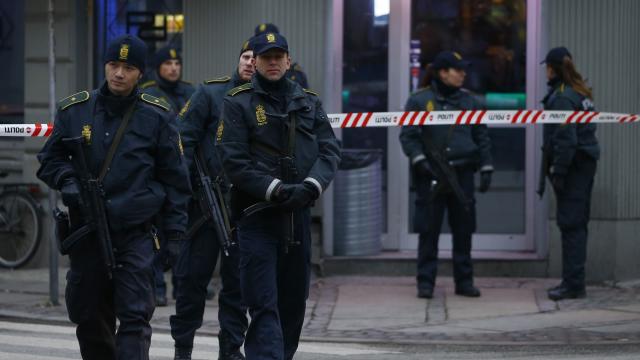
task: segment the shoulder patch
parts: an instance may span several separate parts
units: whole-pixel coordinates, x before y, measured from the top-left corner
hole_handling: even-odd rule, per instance
[[[58,104],[60,108],[60,110],[64,110],[69,107],[76,104],[81,103],[88,100],[90,97],[90,95],[88,91],[84,91],[77,93],[60,100]]]
[[[140,85],[141,90],[142,89],[145,89],[154,86],[158,85],[157,84],[155,80],[152,80],[145,82]]]
[[[141,100],[152,105],[154,105],[161,108],[166,111],[170,111],[170,105],[163,100],[161,99],[145,93],[144,93],[140,95]]]
[[[311,90],[307,89],[303,89],[304,91],[305,92],[309,94],[313,95],[317,97],[319,97],[319,94]]]
[[[246,91],[252,89],[252,85],[250,82],[239,86],[232,89],[227,92],[227,95],[234,96],[241,92]]]
[[[218,78],[203,81],[205,84],[220,83],[226,83],[230,81],[232,77],[226,76]]]

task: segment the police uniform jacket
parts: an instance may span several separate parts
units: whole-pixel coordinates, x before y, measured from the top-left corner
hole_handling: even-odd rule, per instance
[[[438,151],[444,151],[447,159],[452,166],[464,166],[471,165],[483,171],[489,171],[493,170],[491,151],[491,143],[486,125],[457,126],[451,125],[437,125],[435,126],[406,126],[401,129],[400,140],[404,152],[410,159],[412,165],[426,158],[427,148],[425,144],[430,141]],[[459,90],[447,97],[438,92],[437,85],[434,81],[430,87],[419,90],[410,96],[405,107],[405,111],[428,111],[479,110],[483,108],[482,104],[468,92],[464,90]]]
[[[205,81],[200,85],[186,105],[179,113],[177,125],[181,135],[185,153],[186,162],[191,169],[191,173],[195,175],[196,167],[192,165],[195,148],[200,147],[208,168],[209,175],[213,177],[220,176],[223,172],[222,165],[216,152],[215,145],[215,135],[219,124],[223,99],[228,91],[245,83],[235,71],[231,77],[225,77]]]
[[[216,142],[227,176],[233,185],[242,195],[242,206],[257,202],[271,199],[272,191],[284,180],[279,164],[279,159],[288,152],[290,115],[296,117],[295,146],[295,158],[296,172],[295,177],[285,182],[292,183],[312,182],[322,194],[334,177],[340,158],[340,149],[320,100],[316,94],[304,89],[294,82],[286,80],[287,87],[284,104],[262,89],[255,75],[251,82],[231,90],[224,99],[222,120],[216,135]],[[237,208],[238,204],[232,200],[232,207]]]
[[[544,125],[544,144],[545,150],[549,152],[550,156],[551,173],[556,174],[566,174],[570,165],[574,158],[576,151],[581,151],[598,161],[600,150],[596,135],[596,124],[589,124],[550,124]],[[574,111],[579,110],[590,111],[594,111],[593,103],[589,99],[578,93],[570,86],[558,81],[557,83],[550,87],[549,92],[543,100],[544,110],[563,110]]]
[[[156,80],[151,80],[140,85],[143,92],[163,100],[171,106],[171,110],[175,115],[181,110],[192,95],[194,93],[195,89],[193,85],[187,82],[180,80],[175,83],[171,83],[163,79],[158,75]]]
[[[90,92],[86,91],[70,96],[59,103],[53,133],[38,155],[41,166],[36,175],[52,188],[59,190],[67,177],[77,176],[70,158],[74,152],[62,139],[82,136],[90,142],[84,150],[90,173],[97,177],[126,109],[131,102],[136,101],[134,111],[103,181],[105,204],[110,226],[114,230],[120,230],[147,223],[156,213],[160,213],[166,231],[184,232],[187,224],[187,204],[191,194],[187,169],[181,151],[179,135],[172,123],[168,106],[158,99],[135,90],[129,97],[123,98],[110,95],[105,81],[103,87]]]

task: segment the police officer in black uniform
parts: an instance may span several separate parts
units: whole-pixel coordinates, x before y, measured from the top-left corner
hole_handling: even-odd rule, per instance
[[[249,309],[251,320],[245,342],[246,359],[292,359],[297,348],[305,313],[306,300],[308,296],[310,271],[310,206],[321,194],[333,179],[340,159],[339,146],[317,95],[284,76],[290,65],[287,41],[281,34],[265,33],[254,38],[254,55],[256,59],[256,72],[251,82],[229,91],[223,102],[222,121],[217,132],[216,141],[226,174],[233,185],[231,191],[231,207],[237,222],[238,239],[240,250],[240,275],[242,296]]]
[[[557,223],[562,235],[562,253],[563,267],[561,284],[548,290],[548,297],[553,300],[585,297],[585,270],[588,224],[590,213],[590,201],[600,150],[596,135],[596,124],[552,124],[544,125],[544,158],[539,195],[544,193],[545,175],[549,177],[557,199]],[[549,91],[543,102],[545,110],[594,111],[592,100],[592,92],[574,66],[571,55],[565,47],[551,49],[545,59]]]
[[[490,185],[493,168],[490,150],[491,144],[486,125],[458,126],[437,125],[439,126],[407,126],[402,129],[400,139],[404,153],[410,158],[414,182],[417,194],[414,223],[415,231],[419,233],[417,288],[419,298],[432,298],[437,271],[438,257],[438,242],[445,210],[448,210],[448,220],[452,233],[455,294],[472,297],[480,296],[480,291],[473,285],[473,270],[470,252],[473,233],[476,227],[474,191],[474,173],[479,170],[481,175],[480,192],[486,192]],[[428,69],[426,82],[429,86],[419,90],[410,96],[405,107],[405,111],[415,111],[480,110],[483,106],[468,92],[462,88],[469,63],[456,52],[446,51],[438,54]],[[451,168],[468,204],[463,204],[453,192],[449,179],[444,179],[431,159],[430,153],[443,154],[444,164]]]
[[[308,80],[306,75],[302,68],[297,62],[293,62],[290,67],[287,71],[285,77],[300,84],[303,88],[308,89],[309,87]],[[254,31],[254,36],[266,33],[279,33],[279,30],[277,26],[271,23],[263,23],[258,25],[257,25]]]
[[[130,35],[115,38],[108,46],[105,56],[106,81],[101,87],[90,92],[82,91],[59,102],[53,134],[38,155],[41,166],[36,175],[54,190],[60,190],[64,204],[69,207],[72,228],[78,228],[88,220],[80,209],[87,202],[78,179],[80,169],[75,165],[81,150],[94,177],[100,172],[116,133],[125,118],[129,120],[111,161],[103,180],[104,200],[116,267],[109,272],[101,254],[99,243],[93,231],[81,239],[70,249],[70,269],[67,275],[66,302],[70,320],[78,325],[76,331],[83,359],[148,359],[151,336],[150,320],[154,309],[153,269],[154,241],[150,232],[150,223],[155,214],[160,213],[172,249],[177,250],[181,244],[181,235],[187,226],[187,204],[191,193],[188,174],[181,151],[179,135],[171,121],[167,104],[152,96],[140,93],[137,84],[144,69],[146,48],[142,40]],[[74,149],[65,139],[83,137],[82,150]],[[120,321],[116,334],[116,317]]]
[[[172,335],[175,341],[175,360],[190,359],[196,330],[202,325],[208,283],[213,273],[221,249],[212,224],[207,223],[195,232],[188,242],[178,264],[179,281],[181,285],[177,293],[176,314],[170,318]],[[223,170],[214,145],[216,131],[218,127],[223,98],[228,91],[249,81],[255,70],[251,43],[247,41],[242,46],[236,70],[229,76],[205,81],[196,91],[178,117],[178,125],[183,141],[187,162],[191,165],[197,150],[205,157],[209,176],[224,180]],[[239,256],[237,247],[230,247],[228,256],[223,255],[220,273],[222,281],[222,288],[219,295],[219,308],[218,317],[221,329],[219,336],[220,359],[245,359],[239,350],[243,343],[248,324],[246,313],[246,306],[242,305],[239,274]],[[197,200],[191,201],[189,217],[190,227],[203,216]],[[198,176],[195,166],[191,166],[192,180]],[[199,191],[195,182],[193,186],[194,191]],[[228,185],[223,184],[222,188],[227,189]]]
[[[181,80],[182,70],[182,59],[180,53],[176,48],[168,46],[160,49],[155,54],[153,62],[156,68],[154,79],[141,84],[141,89],[146,93],[162,99],[171,105],[172,111],[176,114],[182,109],[195,90],[194,86],[187,82]]]
[[[140,85],[142,92],[161,99],[170,105],[172,116],[174,119],[179,110],[183,108],[186,103],[195,90],[191,84],[181,80],[182,71],[182,59],[178,50],[172,47],[164,47],[157,52],[154,57],[155,71],[154,76],[156,80],[151,80]],[[158,235],[161,240],[161,248],[156,257],[154,266],[155,290],[155,296],[156,306],[167,306],[166,285],[164,278],[164,270],[170,267],[172,268],[173,299],[176,299],[176,291],[178,287],[176,280],[175,269],[171,264],[175,263],[177,259],[170,259],[167,252],[166,243],[160,220],[157,224],[158,230]]]

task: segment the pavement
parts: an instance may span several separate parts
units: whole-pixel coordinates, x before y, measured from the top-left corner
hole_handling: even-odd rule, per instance
[[[438,279],[434,298],[430,300],[416,298],[414,277],[333,276],[313,279],[302,337],[302,341],[373,344],[498,346],[521,345],[593,345],[640,344],[640,282],[636,281],[623,284],[588,286],[588,298],[555,302],[546,299],[546,289],[557,284],[559,279],[519,278],[476,278],[476,284],[482,291],[481,298],[467,298],[454,295],[453,279],[444,277]],[[0,270],[0,320],[62,324],[69,324],[64,303],[65,269],[60,268],[59,274],[60,306],[52,306],[49,301],[49,269]],[[198,335],[216,335],[218,330],[217,313],[217,299],[207,301],[204,323]],[[157,308],[152,319],[154,333],[165,334],[169,333],[169,316],[174,313],[174,304],[171,300],[169,306]]]

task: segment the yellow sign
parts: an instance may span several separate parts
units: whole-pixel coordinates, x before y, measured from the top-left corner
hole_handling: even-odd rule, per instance
[[[274,43],[276,40],[275,34],[271,33],[267,34],[266,36],[268,43]]]
[[[130,44],[122,44],[120,49],[119,56],[119,60],[123,60],[125,61],[128,59],[129,45]]]
[[[257,124],[258,126],[262,126],[267,124],[266,113],[264,108],[261,104],[256,107],[256,114]]]
[[[216,136],[216,141],[219,142],[222,140],[223,133],[224,129],[224,122],[221,120],[217,129]]]
[[[175,49],[171,49],[169,50],[170,56],[173,59],[177,58],[177,54]]]
[[[432,112],[433,110],[434,112],[434,105],[432,100],[429,100],[426,105],[426,111]]]
[[[91,125],[84,125],[82,130],[81,134],[84,139],[86,145],[90,145],[91,143]]]

